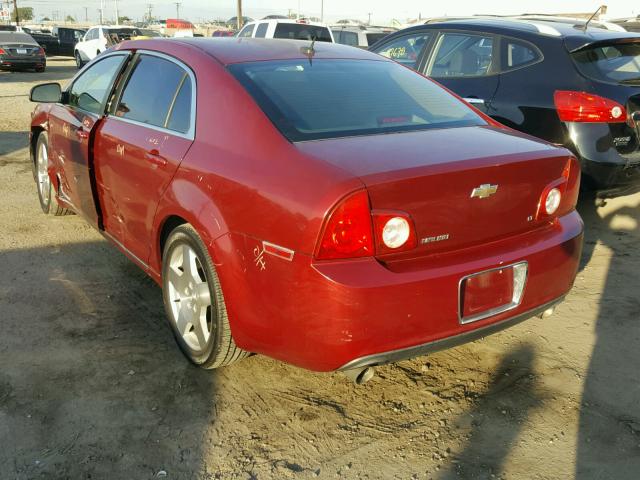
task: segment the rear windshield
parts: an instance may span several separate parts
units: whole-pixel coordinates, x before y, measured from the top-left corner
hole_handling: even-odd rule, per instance
[[[594,80],[618,83],[640,84],[640,42],[634,43],[611,45],[588,49],[571,54],[580,72],[584,75]]]
[[[232,73],[248,91],[279,130],[291,141],[301,141],[359,135],[365,135],[485,124],[484,120],[461,101],[457,99],[433,82],[394,62],[370,60],[306,60],[257,62],[232,65],[228,67]]]
[[[286,39],[309,40],[315,39],[317,41],[332,42],[331,36],[328,28],[305,24],[289,23],[277,23],[275,31],[274,38]]]
[[[2,32],[0,35],[0,44],[5,43],[15,43],[36,45],[38,44],[35,41],[29,34],[18,32]]]

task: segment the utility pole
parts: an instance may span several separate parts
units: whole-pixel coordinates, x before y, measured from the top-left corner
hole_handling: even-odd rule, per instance
[[[174,2],[176,6],[176,18],[179,19],[180,19],[180,9],[181,3],[179,2]]]
[[[19,13],[17,5],[17,0],[13,0],[15,14],[16,24],[18,27],[20,24]]]
[[[99,11],[100,17],[100,25],[103,25],[104,23],[104,0],[100,0],[100,7]]]
[[[150,23],[151,23],[152,18],[152,14],[153,4],[149,3],[148,5],[147,3],[147,22]]]
[[[320,19],[321,23],[324,23],[324,0],[321,0],[321,8]]]
[[[371,21],[371,19],[372,13],[368,13],[368,23],[366,24],[370,25]]]
[[[237,28],[239,31],[242,27],[243,23],[242,4],[242,0],[237,0]]]
[[[84,7],[85,11],[85,22],[89,23],[88,22],[88,7]]]
[[[116,25],[119,25],[119,17],[118,0],[115,0],[115,9],[116,21]]]

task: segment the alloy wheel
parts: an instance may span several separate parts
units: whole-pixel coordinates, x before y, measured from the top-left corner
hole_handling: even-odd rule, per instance
[[[38,189],[43,203],[46,207],[50,203],[51,191],[51,183],[48,171],[48,151],[46,143],[42,142],[39,146],[37,153],[37,173]]]

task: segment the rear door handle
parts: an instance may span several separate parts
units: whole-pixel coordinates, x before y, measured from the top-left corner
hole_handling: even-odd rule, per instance
[[[485,100],[480,98],[472,97],[466,97],[462,99],[469,104],[483,105],[485,104]]]
[[[168,163],[166,159],[160,155],[158,150],[154,149],[145,153],[145,158],[148,162],[157,167],[165,167]]]

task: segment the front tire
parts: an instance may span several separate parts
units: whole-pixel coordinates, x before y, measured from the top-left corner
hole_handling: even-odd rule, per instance
[[[185,224],[173,230],[166,242],[163,254],[162,276],[163,296],[167,317],[177,342],[185,355],[195,364],[203,368],[211,369],[229,365],[247,356],[248,353],[236,346],[232,336],[220,283],[213,263],[202,240],[192,226]]]
[[[75,57],[76,65],[78,70],[82,68],[84,65],[84,63],[80,54],[77,50],[75,53]]]
[[[45,214],[51,214],[55,216],[62,216],[71,213],[68,209],[60,206],[54,194],[53,186],[48,171],[49,163],[48,158],[48,137],[46,132],[41,132],[38,136],[36,145],[35,158],[36,174],[37,190],[41,208]]]

